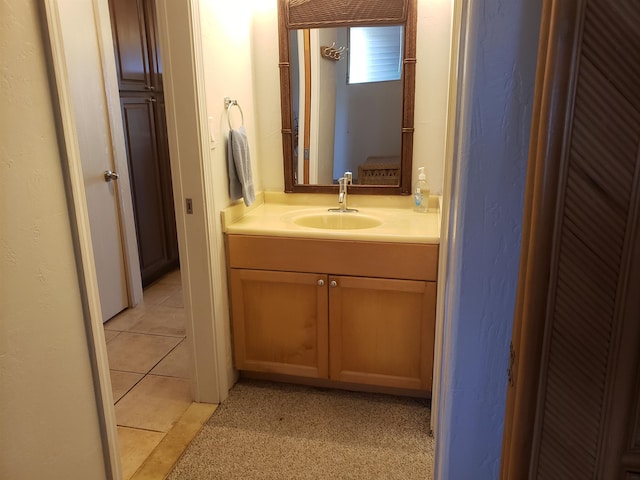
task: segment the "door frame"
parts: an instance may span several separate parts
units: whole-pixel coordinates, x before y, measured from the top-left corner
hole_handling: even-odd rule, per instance
[[[219,403],[228,395],[227,354],[222,309],[222,267],[211,254],[219,251],[217,236],[219,227],[214,214],[212,188],[202,170],[209,158],[206,108],[204,90],[204,69],[200,41],[200,18],[197,0],[156,0],[158,8],[158,33],[165,70],[165,96],[174,198],[186,317],[187,343],[191,350],[191,379],[194,402]],[[65,59],[61,24],[59,14],[64,5],[58,0],[44,0],[42,4],[43,41],[49,55],[53,105],[56,110],[63,164],[68,176],[67,189],[76,241],[75,248],[85,314],[85,325],[92,367],[107,477],[118,480],[122,477],[116,422],[88,214],[81,160]],[[105,100],[108,106],[110,131],[115,165],[124,173],[127,169],[124,138],[107,0],[92,0],[104,74]],[[120,194],[120,198],[130,294],[130,303],[142,298],[142,290],[133,219],[133,211],[126,206],[126,195]],[[194,213],[187,218],[183,206],[185,197],[193,198]],[[140,284],[138,289],[130,278],[137,271]],[[129,186],[126,181],[119,184],[120,191]]]
[[[87,337],[102,439],[106,474],[112,478],[119,479],[123,476],[118,456],[118,437],[106,346],[102,321],[102,317],[93,250],[78,138],[65,59],[61,24],[59,15],[60,6],[57,0],[45,0],[41,5],[44,46],[49,60],[49,74],[61,155],[66,178],[65,188],[67,192],[74,243]]]
[[[233,381],[230,372],[231,359],[227,340],[224,309],[226,292],[224,287],[225,267],[219,260],[225,247],[221,244],[220,221],[216,211],[210,149],[208,112],[207,114],[199,0],[156,0],[157,32],[164,69],[163,78],[175,211],[185,305],[187,338],[192,354],[192,381],[195,402],[218,403],[224,400]],[[187,214],[185,203],[188,197],[194,213]]]
[[[588,83],[588,78],[579,74],[587,56],[584,51],[589,30],[589,6],[586,0],[567,2],[556,0],[544,0],[542,14],[531,137],[527,175],[520,267],[513,325],[511,361],[504,425],[500,479],[532,477],[537,471],[544,428],[540,423],[548,411],[549,371],[553,360],[552,343],[558,315],[556,313],[559,267],[564,259],[562,223],[568,218],[563,215],[567,204],[568,179],[572,169],[573,130],[580,120],[580,85]],[[638,252],[633,249],[640,238],[638,228],[638,179],[636,170],[630,197],[617,274],[614,301],[611,307],[611,327],[602,390],[601,420],[598,427],[594,478],[631,478],[624,470],[637,470],[632,461],[625,465],[624,445],[628,440],[627,424],[633,421],[632,398],[636,375],[638,326],[636,321],[639,310],[636,298],[629,292],[638,280]],[[579,235],[586,245],[589,234]],[[634,148],[634,158],[638,161],[637,152]],[[564,369],[556,365],[556,372]]]
[[[576,40],[580,34],[578,24],[584,13],[584,2],[562,2],[544,0],[542,10],[530,140],[525,191],[520,264],[513,322],[508,383],[505,408],[500,479],[523,478],[528,475],[533,446],[535,422],[539,398],[541,365],[549,301],[552,264],[556,256],[554,245],[557,226],[558,192],[564,167],[561,161],[569,128],[567,111],[571,111],[575,85]]]
[[[456,160],[460,149],[457,133],[463,112],[460,107],[459,94],[464,91],[462,84],[463,80],[464,62],[467,61],[465,47],[466,31],[463,27],[463,17],[466,18],[467,2],[460,0],[452,0],[451,34],[445,156],[443,192],[439,209],[441,217],[440,222],[440,238],[438,268],[435,329],[430,427],[432,435],[437,439],[444,426],[440,427],[440,419],[444,416],[440,409],[446,405],[442,385],[442,378],[446,378],[449,367],[448,363],[443,363],[444,355],[447,349],[451,348],[451,327],[448,319],[455,307],[454,292],[458,289],[457,272],[459,267],[456,255],[450,254],[450,251],[458,251],[459,238],[452,233],[458,219],[459,205],[457,192],[455,188],[460,183]]]
[[[192,381],[195,401],[218,403],[227,397],[230,382],[223,316],[220,311],[224,304],[219,297],[224,291],[221,287],[225,272],[211,255],[221,251],[217,234],[220,227],[213,206],[212,183],[203,170],[209,160],[208,124],[204,90],[204,70],[201,43],[199,4],[197,0],[157,0],[158,35],[165,68],[164,82],[174,199],[187,323],[188,343],[192,351]],[[75,215],[73,221],[79,232],[77,255],[83,287],[83,300],[88,306],[86,325],[90,351],[95,354],[92,359],[99,417],[104,444],[107,472],[114,479],[121,478],[116,424],[99,300],[81,167],[67,83],[59,80],[56,85],[61,112],[59,121],[64,131],[63,140],[67,155],[65,166],[70,171],[70,203]],[[60,54],[62,43],[59,24],[56,20],[59,0],[43,0],[49,32],[45,38],[58,53],[53,55],[52,64],[57,77],[64,69],[64,57]],[[449,367],[440,364],[448,336],[444,310],[438,309],[436,337],[445,340],[441,348],[436,347],[434,371],[434,412],[438,412],[437,403],[446,404],[439,391],[441,374]],[[106,76],[111,76],[109,55],[111,34],[107,0],[94,0],[97,25],[109,25],[108,31],[99,27]],[[110,112],[117,112],[111,119],[112,137],[124,137],[122,126],[115,117],[121,116],[116,82],[105,85]],[[450,189],[455,169],[454,145],[448,141],[447,157],[450,165],[444,181],[446,197],[455,198]],[[455,221],[456,207],[452,205],[443,212],[443,232],[448,231],[450,222]],[[194,214],[186,216],[183,204],[186,197],[193,198]],[[454,44],[451,50],[461,56],[451,64],[451,70],[456,72],[465,55],[457,53],[458,45]],[[450,113],[459,113],[454,102],[459,92],[451,90],[450,95]],[[448,291],[454,288],[455,268],[449,268]],[[438,292],[438,306],[449,297],[444,288]],[[446,425],[438,425],[434,418],[435,433],[445,431]],[[441,271],[444,276],[445,255],[441,252]],[[455,130],[457,114],[447,127]],[[457,42],[464,43],[460,40],[454,26],[452,36]],[[174,11],[184,10],[184,18],[177,18]],[[456,11],[460,12],[462,2],[455,0]],[[458,81],[452,77],[452,87]],[[459,33],[463,39],[464,28]]]

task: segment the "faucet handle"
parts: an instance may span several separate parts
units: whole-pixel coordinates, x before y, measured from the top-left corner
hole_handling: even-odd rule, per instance
[[[344,178],[346,182],[347,185],[352,184],[352,172],[350,171],[346,171],[344,174]]]

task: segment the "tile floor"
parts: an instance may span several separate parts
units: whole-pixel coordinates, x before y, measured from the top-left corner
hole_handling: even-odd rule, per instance
[[[165,276],[144,291],[142,304],[122,312],[104,324],[120,445],[124,480],[141,477],[137,473],[149,457],[164,444],[175,450],[175,443],[170,437],[171,430],[180,420],[190,422],[194,415],[201,416],[210,410],[211,415],[215,406],[199,406],[192,403],[188,356],[189,352],[186,344],[185,321],[180,273],[179,269]],[[187,446],[192,438],[188,438],[177,455]]]

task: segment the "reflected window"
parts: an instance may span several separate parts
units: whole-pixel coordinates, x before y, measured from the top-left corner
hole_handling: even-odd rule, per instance
[[[370,27],[349,27],[349,58],[347,78],[347,83],[354,84],[400,80],[402,72],[403,26]]]

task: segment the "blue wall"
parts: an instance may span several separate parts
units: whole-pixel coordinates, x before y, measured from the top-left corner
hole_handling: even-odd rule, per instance
[[[541,7],[537,0],[464,0],[463,26],[467,32],[461,90],[459,100],[459,125],[453,173],[449,256],[446,289],[445,336],[440,406],[440,428],[436,450],[436,478],[442,480],[495,479],[499,476],[503,422],[506,394],[506,374],[519,262],[523,201]]]

